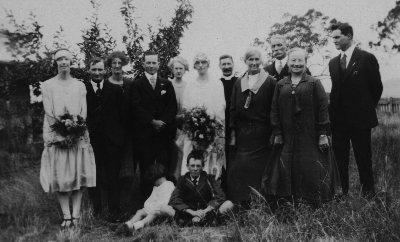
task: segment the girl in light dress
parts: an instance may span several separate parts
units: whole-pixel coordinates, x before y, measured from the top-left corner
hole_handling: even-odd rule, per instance
[[[209,116],[218,118],[223,124],[225,119],[225,108],[226,104],[224,96],[224,90],[222,82],[217,79],[211,79],[208,72],[210,61],[207,55],[203,53],[198,53],[194,58],[194,67],[197,71],[198,75],[196,79],[188,82],[185,89],[183,97],[183,108],[188,110],[197,107],[205,107]],[[217,180],[220,176],[222,171],[222,167],[225,166],[225,155],[216,153],[215,146],[208,155],[203,170],[210,174],[214,174]],[[186,161],[188,155],[193,149],[193,145],[189,138],[185,136],[183,151],[183,161]],[[186,166],[186,162],[182,162],[181,169],[181,175],[184,175],[188,170]],[[224,137],[216,138],[216,142],[221,146],[224,147]]]
[[[182,129],[182,124],[183,120],[182,119],[183,107],[182,109],[183,101],[183,94],[185,90],[187,82],[182,79],[187,70],[189,72],[189,66],[188,62],[183,58],[178,56],[171,59],[168,66],[174,74],[174,79],[169,80],[172,82],[175,91],[178,107],[177,119],[178,127],[175,140],[174,141],[174,149],[172,153],[171,169],[170,167],[171,172],[177,180],[180,177],[182,164],[184,139],[185,135]]]
[[[138,230],[148,225],[153,222],[156,217],[160,215],[160,207],[163,205],[167,205],[170,199],[172,193],[175,188],[173,182],[169,181],[170,175],[167,168],[160,164],[156,163],[150,166],[146,172],[145,177],[154,184],[153,190],[149,198],[145,201],[143,209],[138,210],[132,219],[118,226],[115,232],[120,235],[132,235],[133,230]]]
[[[72,56],[68,49],[60,49],[55,52],[54,56],[55,64],[58,69],[58,75],[42,83],[41,87],[43,98],[43,103],[45,114],[43,128],[44,149],[42,155],[41,161],[40,180],[42,187],[45,192],[57,192],[57,196],[63,213],[63,221],[60,228],[67,228],[77,223],[80,216],[80,211],[82,195],[82,187],[96,187],[96,173],[95,160],[93,150],[90,144],[89,136],[87,131],[74,147],[68,148],[62,148],[58,145],[54,145],[55,142],[64,142],[71,137],[63,137],[56,132],[52,131],[50,127],[59,116],[63,115],[65,110],[75,117],[79,115],[85,119],[87,115],[86,96],[86,89],[84,84],[76,79],[70,76],[70,66],[72,62]],[[69,192],[71,192],[72,198],[72,217],[69,202]]]

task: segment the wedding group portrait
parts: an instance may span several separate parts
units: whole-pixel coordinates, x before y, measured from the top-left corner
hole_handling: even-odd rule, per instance
[[[296,8],[295,1],[206,1],[170,0],[166,1],[98,0],[78,1],[18,0],[13,3],[1,3],[5,16],[1,17],[0,43],[0,180],[0,241],[400,241],[400,138],[399,56],[400,1],[386,0],[381,3],[373,1],[307,1]]]

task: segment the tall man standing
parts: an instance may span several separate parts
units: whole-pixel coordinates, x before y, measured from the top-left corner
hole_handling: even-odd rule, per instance
[[[96,164],[97,174],[97,187],[88,189],[89,195],[94,207],[95,214],[100,214],[102,211],[102,204],[101,189],[107,190],[109,218],[108,219],[112,222],[118,221],[120,214],[120,192],[119,175],[121,163],[121,158],[122,146],[124,142],[123,119],[123,95],[120,87],[110,83],[108,80],[104,80],[105,70],[104,60],[95,56],[89,63],[90,82],[85,83],[87,91],[86,97],[88,114],[87,121],[91,144],[93,146]],[[107,187],[103,186],[107,183]]]
[[[329,63],[329,67],[332,83],[332,88],[330,98],[330,107],[329,111],[331,123],[333,148],[336,158],[339,170],[342,185],[343,193],[347,195],[349,188],[349,179],[348,168],[349,164],[350,142],[351,141],[360,177],[360,181],[364,196],[369,197],[374,196],[374,180],[372,167],[371,150],[371,129],[378,126],[378,122],[375,108],[381,96],[383,89],[379,69],[379,65],[374,55],[356,48],[353,42],[353,28],[346,23],[332,25],[331,28],[333,41],[337,49],[341,51],[340,55],[332,59]]]
[[[264,68],[264,70],[268,72],[269,74],[275,78],[277,82],[286,77],[289,76],[289,68],[287,64],[288,59],[287,54],[288,46],[287,41],[285,37],[281,35],[273,35],[270,39],[270,43],[272,50],[272,57],[276,59],[269,65]],[[306,73],[310,76],[311,74],[307,67]]]
[[[159,67],[158,54],[155,52],[147,51],[144,56],[144,61],[145,75],[132,83],[130,87],[131,102],[134,114],[134,121],[135,137],[134,144],[137,146],[140,172],[141,174],[141,191],[146,199],[151,192],[152,184],[149,184],[144,177],[144,175],[148,167],[155,163],[160,163],[166,167],[170,167],[172,146],[176,133],[176,126],[175,117],[177,113],[177,101],[173,86],[171,82],[158,76],[157,73]]]
[[[226,182],[227,176],[226,172],[229,165],[230,156],[229,147],[229,140],[230,134],[229,129],[230,125],[229,122],[231,101],[231,97],[233,86],[238,78],[233,74],[234,64],[232,56],[228,55],[222,55],[219,59],[219,66],[221,70],[223,75],[220,79],[223,84],[224,88],[224,92],[226,104],[225,113],[225,146],[226,166],[226,170],[222,172],[221,183],[221,187],[226,191],[227,186]]]

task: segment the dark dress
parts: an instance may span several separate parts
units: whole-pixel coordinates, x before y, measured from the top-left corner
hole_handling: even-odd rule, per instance
[[[275,90],[271,111],[271,122],[274,128],[274,135],[283,135],[284,143],[283,147],[274,149],[264,173],[262,180],[262,191],[267,195],[272,195],[278,197],[288,197],[293,196],[314,202],[327,201],[332,199],[334,195],[341,191],[337,165],[331,147],[321,152],[318,144],[320,135],[327,135],[329,130],[328,99],[327,95],[320,81],[306,74],[304,74],[300,82],[296,87],[292,87],[290,76],[279,81]]]
[[[245,202],[249,200],[251,191],[250,187],[260,191],[260,182],[270,154],[269,144],[272,131],[270,120],[270,115],[272,99],[276,83],[274,79],[261,69],[259,77],[253,87],[249,91],[248,84],[248,74],[237,80],[233,88],[231,103],[230,118],[230,127],[236,129],[236,144],[237,148],[234,160],[230,161],[228,169],[228,198],[236,202]],[[248,98],[250,92],[252,92],[251,101],[247,109],[245,107],[246,99]]]

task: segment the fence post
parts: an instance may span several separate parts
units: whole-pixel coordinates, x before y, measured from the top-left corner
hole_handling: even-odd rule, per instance
[[[393,97],[390,97],[390,106],[391,110],[390,110],[393,115],[394,112],[394,104]]]

